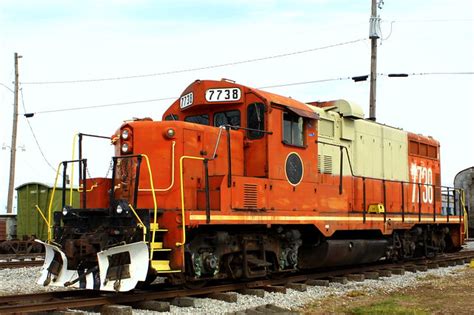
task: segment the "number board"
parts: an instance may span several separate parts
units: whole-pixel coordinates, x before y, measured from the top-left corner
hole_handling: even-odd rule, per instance
[[[209,102],[220,102],[237,101],[241,99],[241,90],[238,88],[219,88],[215,89],[208,89],[206,92],[206,101]]]
[[[192,105],[193,101],[193,92],[191,92],[185,95],[180,98],[180,108],[183,109],[191,105]]]

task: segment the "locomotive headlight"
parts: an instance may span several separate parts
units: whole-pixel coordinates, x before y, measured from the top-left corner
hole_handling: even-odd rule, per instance
[[[165,133],[166,137],[171,138],[169,139],[174,138],[175,134],[175,130],[172,128],[168,128],[170,129],[167,129]]]
[[[116,209],[116,213],[119,214],[121,214],[123,211],[123,209],[121,205],[119,204]]]
[[[68,208],[66,207],[65,206],[62,210],[63,217],[64,215],[65,217],[68,213]]]
[[[128,153],[129,149],[129,144],[127,143],[123,143],[121,147],[122,154],[123,153]]]
[[[128,129],[124,129],[121,134],[121,138],[125,140],[127,140],[129,138],[130,134],[129,130]]]

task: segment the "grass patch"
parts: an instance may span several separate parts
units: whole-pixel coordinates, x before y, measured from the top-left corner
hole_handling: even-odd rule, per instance
[[[348,292],[345,294],[349,297],[356,297],[363,296],[367,295],[366,292],[359,290],[353,290]]]
[[[385,314],[408,315],[408,314],[415,315],[424,315],[429,313],[421,309],[411,307],[409,308],[401,305],[394,299],[389,299],[384,301],[379,302],[368,305],[356,307],[348,310],[348,313],[356,315],[365,315],[367,314],[372,315]]]

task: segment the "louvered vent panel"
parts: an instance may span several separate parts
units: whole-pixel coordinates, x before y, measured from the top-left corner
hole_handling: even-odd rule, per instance
[[[323,172],[326,174],[332,174],[332,156],[324,155],[324,165]]]
[[[318,173],[321,173],[321,155],[318,155],[318,159],[317,163]]]
[[[257,207],[257,185],[255,184],[245,184],[243,185],[244,191],[244,208],[251,208],[256,209]]]

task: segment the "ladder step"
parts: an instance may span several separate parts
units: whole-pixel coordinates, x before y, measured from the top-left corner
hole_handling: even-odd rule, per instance
[[[150,232],[156,231],[157,232],[166,232],[169,230],[167,229],[160,229],[158,223],[150,223]]]
[[[158,252],[171,252],[171,249],[167,248],[152,248],[153,253]]]
[[[154,250],[159,249],[163,249],[163,243],[161,242],[154,242],[150,243],[150,248]]]
[[[171,270],[171,269],[169,265],[169,260],[152,260],[151,262],[152,268],[153,268],[158,271],[166,271]]]
[[[181,272],[181,270],[173,270],[171,269],[169,264],[169,260],[152,260],[151,263],[152,268],[154,269],[159,273],[174,273]]]

